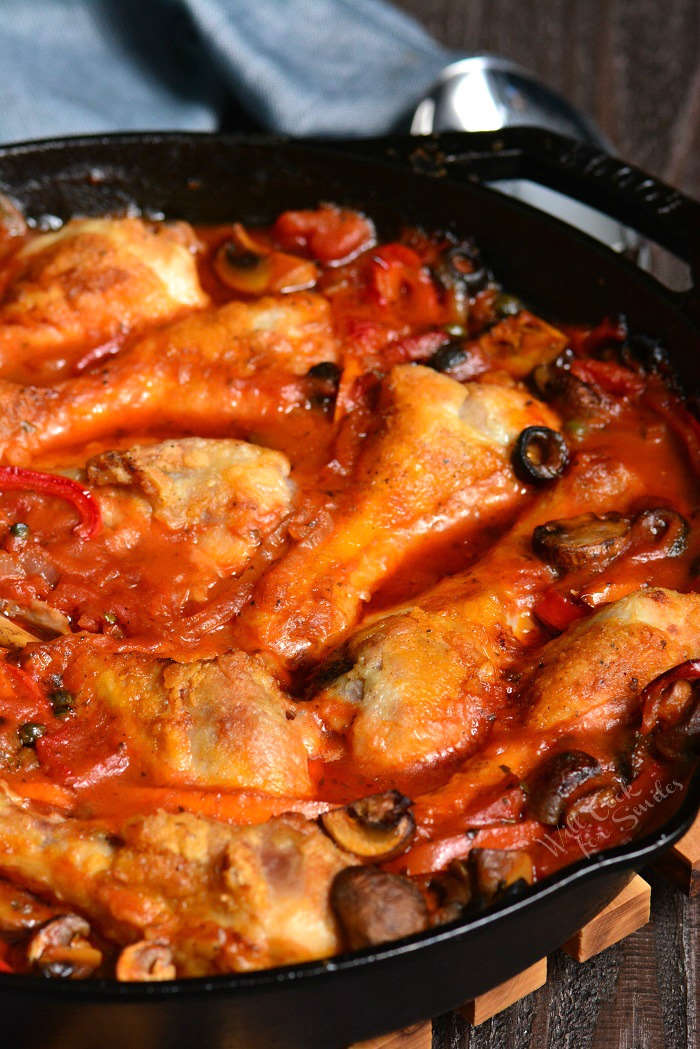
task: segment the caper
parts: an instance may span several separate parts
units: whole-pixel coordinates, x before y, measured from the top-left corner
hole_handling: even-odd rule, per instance
[[[439,372],[449,372],[465,362],[468,356],[468,352],[464,348],[460,342],[456,340],[453,340],[440,347],[426,363],[430,367]]]
[[[25,539],[30,535],[30,527],[25,522],[15,522],[10,526],[9,531],[14,538]]]
[[[495,310],[500,317],[515,316],[523,310],[524,306],[521,300],[517,297],[507,293],[500,293],[496,298],[494,304]]]
[[[20,744],[24,747],[33,747],[40,738],[44,735],[46,730],[44,725],[34,722],[28,722],[18,727],[17,731]]]
[[[572,436],[576,438],[581,438],[586,434],[589,428],[587,423],[580,419],[575,418],[566,421],[563,428]]]
[[[73,694],[64,688],[59,688],[50,694],[49,698],[53,712],[56,717],[63,717],[74,710],[75,702]]]

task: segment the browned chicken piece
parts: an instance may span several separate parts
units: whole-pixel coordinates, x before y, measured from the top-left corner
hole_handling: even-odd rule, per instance
[[[550,410],[523,391],[497,385],[461,384],[428,368],[404,364],[393,369],[383,384],[381,409],[384,421],[379,432],[367,440],[351,481],[332,512],[322,518],[307,536],[262,578],[250,607],[244,611],[239,622],[244,645],[273,651],[288,665],[316,658],[358,622],[363,605],[404,560],[433,539],[437,533],[459,523],[479,531],[523,499],[525,490],[515,477],[509,458],[514,440],[529,425],[558,425]]]
[[[263,528],[267,514],[276,521],[290,505],[289,461],[281,453],[235,439],[210,439],[191,437],[168,440],[157,444],[136,446],[123,450],[110,450],[93,457],[86,465],[87,480],[92,485],[125,487],[141,493],[152,507],[153,516],[172,531],[221,523],[230,515],[233,504],[243,523],[250,521],[258,529]]]
[[[329,306],[323,296],[302,292],[279,297],[265,297],[249,304],[233,302],[216,309],[201,311],[148,335],[92,373],[58,383],[51,388],[21,387],[0,381],[0,456],[12,463],[26,462],[38,451],[89,441],[120,430],[172,427],[206,433],[252,429],[267,417],[279,415],[307,402],[308,389],[302,378],[313,364],[336,360],[338,349],[332,330]]]
[[[700,596],[659,588],[644,588],[619,599],[544,647],[526,674],[521,687],[524,723],[530,731],[512,744],[508,733],[495,732],[487,747],[464,765],[445,786],[416,800],[414,811],[417,821],[425,826],[468,809],[480,792],[506,782],[513,775],[524,778],[564,736],[570,744],[580,732],[585,745],[598,731],[609,732],[615,724],[625,724],[639,712],[639,697],[643,688],[660,674],[686,660],[700,657]]]
[[[87,635],[79,646],[68,640],[74,651],[64,675],[65,684],[75,696],[74,720],[82,717],[113,725],[115,736],[126,740],[130,761],[148,773],[151,784],[199,786],[215,789],[245,788],[299,797],[311,794],[308,759],[320,750],[320,732],[312,713],[296,706],[282,693],[261,659],[240,652],[184,664],[133,653],[118,653],[100,640],[94,644]]]
[[[163,975],[193,976],[230,971],[241,971],[326,957],[342,948],[329,900],[329,888],[336,873],[356,861],[339,850],[316,825],[295,814],[283,815],[257,827],[239,828],[188,814],[159,813],[126,821],[116,835],[96,828],[94,823],[43,815],[7,793],[0,793],[0,871],[9,878],[33,886],[35,890],[85,914],[96,929],[124,946],[147,938],[163,947]],[[132,979],[148,978],[148,971],[137,964],[132,950],[130,961],[117,971]]]
[[[153,323],[168,321],[182,311],[204,307],[209,302],[199,283],[195,259],[196,237],[187,223],[154,226],[135,218],[117,219],[74,219],[57,232],[43,234],[28,242],[13,259],[10,279],[0,300],[0,376],[22,382],[46,382],[87,350]]]
[[[208,588],[215,580],[242,572],[263,540],[281,524],[291,507],[295,487],[289,479],[290,466],[286,457],[279,452],[234,439],[212,439],[192,437],[104,452],[86,464],[87,481],[94,487],[101,506],[107,544],[113,554],[127,556],[141,535],[151,535],[151,520],[166,528],[181,548],[184,585],[192,599],[205,599]],[[158,563],[153,561],[145,576],[157,580]]]
[[[363,628],[348,641],[336,662],[349,668],[321,691],[313,705],[329,728],[345,735],[352,760],[368,774],[385,776],[458,753],[468,754],[483,742],[511,688],[507,673],[531,636],[539,631],[532,616],[536,597],[556,578],[555,570],[532,554],[531,540],[534,527],[564,511],[574,513],[585,507],[603,512],[625,506],[643,490],[642,481],[623,466],[595,453],[581,455],[558,485],[538,499],[475,566],[444,581],[406,607],[384,615]]]

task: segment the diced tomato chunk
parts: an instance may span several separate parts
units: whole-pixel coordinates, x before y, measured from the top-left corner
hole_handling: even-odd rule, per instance
[[[304,251],[323,263],[337,265],[347,261],[374,243],[375,237],[374,227],[371,221],[357,211],[326,205],[314,210],[286,211],[276,221],[273,232],[282,247],[292,251]]]
[[[36,741],[36,752],[43,771],[63,785],[80,788],[90,786],[109,776],[117,775],[126,770],[129,764],[128,753],[124,744],[117,736],[113,725],[105,715],[98,714],[92,716],[78,715],[62,723],[57,730],[48,733]]]
[[[21,723],[31,721],[42,723],[54,716],[48,700],[34,680],[23,669],[8,663],[0,663],[0,716]]]

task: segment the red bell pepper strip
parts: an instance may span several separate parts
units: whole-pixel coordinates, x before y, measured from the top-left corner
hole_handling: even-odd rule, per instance
[[[605,392],[614,395],[628,396],[641,393],[645,386],[645,381],[640,375],[636,374],[628,368],[611,361],[606,361],[588,358],[574,360],[570,367],[571,372],[579,379],[590,384],[596,385]]]
[[[70,788],[84,788],[95,784],[106,778],[123,773],[129,767],[129,755],[115,721],[103,709],[81,711],[48,732],[36,741],[35,751],[43,772],[55,782]]]
[[[64,476],[45,473],[21,467],[11,466],[0,466],[0,491],[15,490],[31,491],[64,499],[74,505],[80,517],[80,523],[73,528],[74,532],[80,539],[87,540],[97,535],[101,527],[101,516],[99,506],[93,496],[77,482]]]
[[[544,593],[536,605],[534,611],[536,616],[545,626],[558,632],[563,632],[573,623],[584,617],[587,611],[585,607],[577,604],[557,590],[553,588]]]

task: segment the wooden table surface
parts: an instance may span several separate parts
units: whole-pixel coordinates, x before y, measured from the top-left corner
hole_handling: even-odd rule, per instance
[[[690,0],[397,0],[399,5],[421,21],[443,44],[466,53],[484,50],[502,54],[525,65],[591,115],[625,158],[700,199],[700,1]],[[647,927],[581,966],[560,952],[551,958],[547,986],[485,1024],[472,1030],[457,1014],[441,1017],[435,1024],[434,1049],[697,1049],[700,1039],[698,972],[700,957],[700,897],[690,900],[657,876],[645,874],[652,883],[652,921]]]

